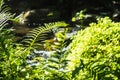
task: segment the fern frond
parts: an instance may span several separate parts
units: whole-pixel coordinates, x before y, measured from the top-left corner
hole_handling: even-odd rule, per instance
[[[3,0],[1,0],[0,5],[0,30],[4,29],[2,28],[4,27],[8,24],[6,22],[12,18],[14,16],[9,13],[10,8],[7,6],[5,4]]]
[[[5,46],[10,44],[8,43],[13,41],[11,41],[12,37],[11,36],[13,35],[9,34],[11,30],[12,29],[7,29],[3,28],[6,27],[7,23],[7,21],[11,19],[11,18],[14,16],[9,13],[10,8],[6,5],[5,6],[4,0],[0,0],[0,46],[1,52],[2,50],[4,55],[4,53],[7,54],[9,56],[10,55],[8,49],[9,51],[8,46]],[[11,47],[10,45],[9,48]],[[0,54],[0,56],[1,56],[1,55]]]
[[[4,1],[4,0],[0,0],[0,9],[1,11]]]
[[[54,76],[53,70],[55,72],[58,72],[56,73],[62,75],[66,76],[68,75],[64,75],[68,72],[69,72],[66,68],[68,64],[69,60],[66,59],[67,53],[68,55],[67,49],[65,49],[66,47],[66,41],[65,43],[67,32],[68,31],[65,27],[64,30],[58,31],[55,35],[55,39],[57,40],[53,43],[55,44],[48,42],[50,41],[46,41],[46,45],[44,46],[48,47],[46,46],[50,47],[48,46],[52,47],[52,50],[54,50],[54,54],[53,52],[48,59],[47,64],[47,70],[49,73],[53,73],[52,76],[53,74]],[[56,43],[57,41],[57,45]]]
[[[26,40],[25,38],[22,42],[28,43],[29,45],[28,49],[34,48],[32,47],[37,40],[38,39],[46,36],[46,32],[50,31],[51,29],[59,27],[64,27],[68,25],[64,22],[54,22],[52,23],[44,24],[44,26],[41,26],[31,31],[29,31],[31,32],[26,35]],[[42,35],[42,36],[41,37],[41,35]]]

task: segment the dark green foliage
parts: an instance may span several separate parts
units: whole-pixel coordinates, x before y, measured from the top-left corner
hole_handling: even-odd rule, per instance
[[[99,18],[97,23],[91,23],[89,27],[83,30],[78,32],[78,33],[73,39],[73,41],[70,46],[71,46],[70,50],[71,54],[69,54],[68,59],[71,60],[71,61],[68,68],[73,71],[72,73],[73,79],[80,80],[116,80],[120,79],[120,60],[119,62],[120,56],[120,27],[120,23],[116,23],[111,21],[107,16],[106,18],[100,19]],[[78,70],[80,71],[77,71]]]

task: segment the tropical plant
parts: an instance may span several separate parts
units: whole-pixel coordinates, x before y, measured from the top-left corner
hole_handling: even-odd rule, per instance
[[[45,26],[41,26],[37,28],[36,28],[28,33],[25,38],[22,42],[27,43],[28,45],[27,49],[28,51],[32,49],[33,50],[39,47],[41,47],[41,44],[43,48],[44,47],[45,50],[47,49],[45,47],[49,48],[47,47],[52,46],[51,51],[54,50],[56,50],[51,53],[53,54],[49,56],[51,57],[48,57],[47,61],[45,58],[46,57],[37,57],[32,60],[35,61],[37,60],[37,64],[38,62],[40,66],[41,65],[38,69],[41,69],[44,75],[41,74],[42,78],[43,79],[47,80],[48,79],[59,79],[61,78],[62,80],[64,75],[65,77],[63,78],[66,78],[64,70],[63,71],[63,72],[59,70],[62,69],[64,66],[65,68],[65,62],[67,62],[67,60],[65,60],[64,53],[66,52],[61,50],[64,48],[65,48],[64,39],[65,41],[65,35],[63,35],[63,33],[65,34],[65,32],[63,32],[56,36],[57,40],[58,38],[60,39],[56,41],[58,41],[57,44],[53,44],[49,42],[51,40],[45,40],[46,37],[46,36],[50,36],[46,34],[51,30],[51,29],[59,27],[63,27],[67,26],[67,24],[63,22],[57,22],[53,23],[45,24]],[[46,54],[48,55],[52,52],[50,52],[48,53]],[[41,41],[43,40],[45,41],[42,42],[40,42],[41,39]],[[45,43],[44,44],[44,46],[43,46],[43,42]],[[58,66],[57,68],[55,67]],[[57,62],[58,60],[58,64]],[[57,45],[58,44],[60,45]],[[43,54],[44,56],[44,53]],[[57,60],[54,60],[55,59]]]
[[[45,45],[47,48],[48,43],[49,44],[51,48],[48,48],[54,51],[51,55],[50,59],[49,57],[48,59],[48,63],[47,61],[46,68],[48,70],[45,70],[49,73],[47,74],[52,76],[48,79],[52,79],[50,80],[54,79],[61,80],[69,80],[70,78],[67,73],[70,71],[66,70],[66,65],[67,67],[68,60],[66,59],[68,46],[66,45],[67,41],[66,43],[66,37],[67,29],[65,28],[64,30],[60,31],[58,31],[55,35],[55,39],[54,40],[56,41],[52,42],[52,43],[47,40],[46,41]],[[47,42],[47,46],[46,44]]]
[[[108,17],[104,17],[106,18],[100,18],[97,23],[91,23],[90,26],[83,30],[79,31],[77,35],[73,37],[73,41],[70,46],[70,54],[69,54],[67,59],[71,60],[70,61],[68,67],[68,69],[72,70],[72,78],[76,80],[119,80],[120,78],[120,42],[120,23],[115,22],[117,23],[111,21]]]
[[[58,22],[49,24],[46,24],[45,27],[41,27],[40,29],[40,27],[32,31],[31,35],[29,35],[29,41],[30,39],[29,44],[31,44],[27,47],[23,47],[23,45],[21,44],[15,43],[13,39],[14,39],[14,37],[11,33],[11,30],[13,29],[9,29],[5,28],[7,24],[8,19],[9,20],[13,20],[13,15],[9,13],[9,8],[5,5],[3,1],[1,1],[0,14],[0,79],[3,80],[14,80],[31,79],[37,79],[41,80],[46,79],[43,77],[46,77],[47,80],[47,76],[45,76],[45,69],[44,70],[45,60],[41,57],[39,57],[40,64],[37,66],[32,66],[27,63],[26,59],[29,53],[30,55],[31,53],[30,49],[34,48],[33,45],[35,41],[36,41],[38,36],[43,32],[59,26],[65,26],[66,24],[62,22]],[[33,32],[36,31],[38,32]],[[25,41],[27,41],[26,39]]]
[[[34,30],[30,31],[30,33],[27,34],[25,37],[25,39],[22,42],[26,43],[27,45],[26,46],[29,46],[29,48],[28,49],[31,49],[38,45],[41,45],[41,43],[39,43],[40,40],[42,41],[42,40],[45,40],[47,36],[48,37],[50,35],[46,36],[47,35],[47,32],[50,32],[50,30],[52,30],[53,28],[57,28],[57,27],[64,27],[68,25],[65,22],[53,22],[54,23],[44,24],[45,26],[40,26],[40,27],[34,29]],[[36,45],[34,46],[34,45]],[[53,34],[54,35],[54,34]],[[34,46],[34,47],[33,47]]]
[[[10,80],[11,78],[15,79],[14,78],[18,73],[19,69],[17,69],[21,67],[19,67],[22,63],[22,59],[20,59],[21,57],[21,53],[18,55],[15,54],[19,52],[22,50],[22,48],[16,47],[15,48],[15,44],[14,44],[12,39],[14,38],[12,34],[10,34],[12,29],[7,29],[5,28],[7,24],[7,21],[11,19],[12,19],[13,15],[12,16],[9,12],[9,9],[5,4],[3,0],[1,0],[0,9],[0,79],[3,80],[7,79]]]

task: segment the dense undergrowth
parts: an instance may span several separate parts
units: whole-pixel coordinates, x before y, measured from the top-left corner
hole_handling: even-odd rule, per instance
[[[68,69],[73,70],[72,73],[72,77],[75,77],[76,80],[116,80],[120,79],[120,59],[120,23],[116,23],[111,21],[107,16],[106,18],[100,19],[99,18],[97,23],[91,23],[89,27],[81,31],[79,31],[77,35],[73,37],[73,41],[70,45],[70,52],[68,56],[68,59],[71,60],[68,65]]]
[[[39,64],[37,65],[30,65],[27,61],[27,59],[28,55],[32,54],[32,51],[42,43],[35,42],[39,39],[40,35],[45,36],[46,36],[44,32],[51,30],[51,29],[63,26],[63,27],[67,26],[67,24],[63,22],[57,22],[47,24],[44,26],[34,29],[31,33],[27,35],[27,38],[23,41],[29,44],[26,46],[23,44],[17,43],[14,41],[15,37],[12,33],[12,29],[6,28],[6,24],[8,20],[12,19],[13,15],[9,14],[9,11],[5,11],[8,10],[4,6],[4,9],[1,9],[0,14],[0,80],[119,80],[120,78],[120,48],[120,23],[111,21],[108,17],[103,18],[99,18],[97,23],[91,23],[89,27],[82,29],[71,39],[72,41],[69,46],[68,44],[66,38],[67,40],[67,36],[68,29],[66,28],[62,31],[57,32],[55,36],[55,40],[49,41],[51,40],[45,40],[42,44],[49,53],[48,53],[50,56],[46,58],[42,56],[38,56],[31,61],[35,61]],[[2,15],[6,15],[7,13],[7,17]]]

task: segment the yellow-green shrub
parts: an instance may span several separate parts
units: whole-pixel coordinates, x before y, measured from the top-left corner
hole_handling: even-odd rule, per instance
[[[74,78],[76,80],[116,80],[120,79],[120,23],[116,23],[111,21],[107,16],[106,18],[104,18],[98,19],[98,22],[96,23],[91,23],[90,26],[83,30],[79,31],[77,35],[73,37],[73,41],[70,46],[70,53],[67,58],[71,60],[68,65],[68,69],[72,70],[72,78]]]

